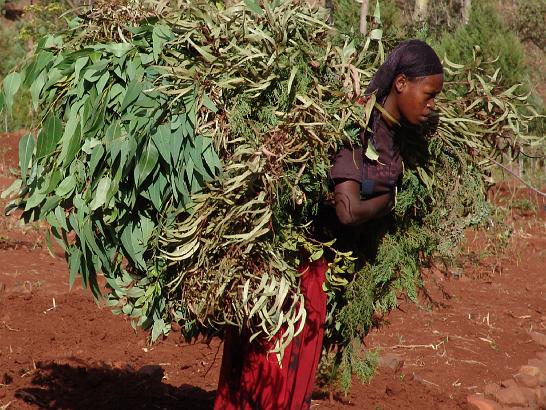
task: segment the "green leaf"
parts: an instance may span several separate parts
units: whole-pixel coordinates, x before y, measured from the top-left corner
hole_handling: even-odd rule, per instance
[[[156,133],[152,136],[152,140],[159,151],[160,155],[165,161],[168,165],[170,163],[171,155],[171,150],[170,141],[172,137],[171,132],[170,124],[161,124],[157,129]]]
[[[383,30],[381,29],[373,29],[370,33],[370,38],[373,40],[375,40],[380,41],[383,36]]]
[[[378,161],[379,157],[379,155],[375,147],[369,138],[367,147],[365,151],[365,156],[369,159],[373,161]]]
[[[203,104],[210,110],[215,113],[219,110],[206,93],[203,93]]]
[[[244,0],[244,2],[248,9],[261,16],[265,15],[263,9],[261,9],[256,0]]]
[[[216,175],[216,171],[221,169],[221,162],[216,152],[215,151],[213,145],[208,138],[208,143],[206,147],[203,152],[203,158],[207,167],[210,172],[210,176],[213,177]]]
[[[319,259],[323,256],[324,251],[322,248],[317,250],[312,254],[311,253],[310,259],[311,261],[315,261]]]
[[[140,228],[142,232],[142,246],[143,248],[147,247],[148,242],[155,228],[155,226],[154,222],[150,219],[144,216],[141,219],[140,224]]]
[[[109,177],[106,176],[101,178],[98,184],[96,191],[94,192],[94,196],[93,200],[91,204],[91,210],[95,210],[97,209],[105,204],[107,194],[110,187],[111,181]]]
[[[130,81],[134,81],[136,78],[138,67],[139,67],[141,63],[138,58],[135,58],[135,59],[127,61],[126,66],[126,72],[127,76]]]
[[[55,114],[50,113],[46,119],[43,126],[41,131],[38,136],[36,151],[36,156],[39,158],[47,155],[51,153],[61,138],[63,134],[63,129],[61,121],[57,118]]]
[[[374,12],[374,15],[373,15],[375,23],[379,24],[381,23],[380,6],[379,0],[377,0]]]
[[[93,231],[91,223],[85,223],[82,227],[82,233],[86,243],[92,252],[93,268],[94,269],[89,271],[95,276],[96,272],[100,270],[103,265],[107,265],[110,263],[107,256],[104,251],[102,247],[99,246],[96,240],[96,236]]]
[[[159,156],[157,148],[152,144],[147,144],[146,148],[137,165],[134,171],[134,175],[135,183],[137,187],[141,185],[144,181],[154,169],[158,161]]]
[[[66,213],[63,208],[62,209],[59,205],[55,210],[54,212],[56,217],[59,222],[61,227],[66,231],[69,231],[67,223]]]
[[[22,180],[20,179],[16,179],[13,183],[0,194],[0,198],[3,199],[7,198],[11,195],[17,192],[19,192],[20,189],[22,184]]]
[[[61,153],[59,159],[62,158],[63,162],[63,166],[68,166],[74,159],[77,153],[81,147],[81,130],[80,125],[81,124],[77,123],[76,128],[67,145],[65,154]]]
[[[30,135],[26,135],[20,139],[19,144],[19,165],[20,167],[22,180],[26,183],[27,172],[32,156],[34,150],[35,144],[34,138]]]
[[[52,210],[56,207],[57,207],[60,201],[60,198],[54,195],[46,198],[44,204],[40,206],[38,219],[46,219],[47,215],[50,215]]]
[[[54,169],[50,175],[49,182],[44,192],[46,195],[52,192],[57,188],[59,183],[61,180],[61,173],[59,169]]]
[[[17,92],[22,82],[22,78],[21,74],[17,72],[14,72],[9,74],[4,78],[3,83],[4,99],[5,97],[4,103],[10,112],[13,104],[13,98]]]
[[[61,182],[55,191],[55,194],[61,198],[68,197],[72,192],[76,186],[76,180],[75,175],[71,174],[61,181]]]
[[[129,43],[113,43],[115,44],[110,44],[105,46],[104,49],[109,52],[113,54],[116,57],[120,58],[126,54],[134,48],[133,44]]]
[[[137,81],[132,81],[129,85],[125,94],[120,111],[125,111],[128,106],[136,100],[141,93],[142,93],[143,89],[142,83]]]
[[[103,90],[107,83],[110,78],[110,75],[108,71],[107,71],[100,77],[96,84],[96,87],[98,95],[102,94]]]
[[[159,319],[154,321],[152,329],[151,336],[152,341],[156,341],[158,339],[160,335],[168,333],[167,327],[163,319]]]
[[[158,62],[160,53],[161,54],[164,44],[172,38],[172,33],[167,25],[156,24],[153,29],[152,38],[153,54],[155,62]]]
[[[192,160],[194,164],[195,169],[203,176],[207,175],[203,162],[203,152],[204,138],[199,135],[194,138],[193,143],[194,149],[190,146],[186,147],[186,149],[189,153]]]
[[[213,55],[210,52],[210,47],[201,47],[199,46],[190,39],[189,38],[187,39],[188,43],[192,45],[192,47],[196,49],[208,63],[213,63],[217,58]]]
[[[163,173],[159,173],[158,177],[151,183],[147,190],[148,196],[157,211],[161,211],[163,204],[163,197],[168,181]]]
[[[141,245],[142,241],[142,233],[141,229],[133,229],[133,223],[128,223],[122,233],[121,239],[123,246],[127,253],[127,257],[131,259],[135,265],[141,269],[146,269],[146,264],[143,258],[142,253],[143,250]]]
[[[70,273],[69,276],[69,285],[70,289],[72,288],[76,278],[77,274],[80,270],[81,258],[81,253],[80,249],[74,246],[70,248],[70,255],[68,260]]]
[[[44,38],[43,39],[42,48],[46,49],[53,48],[59,48],[61,47],[63,43],[63,39],[61,35],[54,36],[52,35],[48,35]]]
[[[35,191],[29,196],[24,208],[25,212],[40,205],[46,197],[47,196],[43,193],[38,191]]]
[[[96,147],[92,151],[91,157],[89,161],[89,177],[92,178],[96,168],[99,163],[102,159],[105,151],[104,146],[101,144]]]
[[[141,59],[141,63],[145,65],[150,64],[154,61],[153,53],[140,53],[139,55]]]
[[[92,139],[86,139],[81,149],[87,154],[92,154],[96,148],[97,146],[101,146],[102,145],[101,141],[95,138],[90,138]]]
[[[47,70],[43,71],[43,70],[49,63],[53,61],[55,57],[53,53],[45,51],[40,51],[37,56],[35,60],[28,69],[26,77],[24,80],[23,84],[28,87],[30,85],[35,82],[36,78],[41,74],[45,74]]]
[[[33,107],[36,111],[39,105],[40,99],[40,95],[46,82],[47,74],[44,70],[32,83],[30,89]]]
[[[61,140],[61,152],[57,161],[65,166],[71,162],[73,158],[69,158],[74,150],[74,144],[79,146],[80,140],[80,117],[78,112],[82,102],[72,105],[69,112],[67,122]]]
[[[177,164],[180,156],[183,142],[184,138],[184,135],[182,131],[182,127],[180,127],[172,132],[172,137],[170,145],[171,145],[171,163],[173,167]]]
[[[89,57],[85,56],[86,57],[81,57],[77,59],[74,65],[74,77],[75,75],[74,81],[75,83],[79,81],[79,78],[81,70],[85,67],[89,60]]]

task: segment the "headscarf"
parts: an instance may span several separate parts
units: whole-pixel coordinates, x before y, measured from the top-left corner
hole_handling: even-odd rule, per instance
[[[421,40],[414,39],[400,42],[392,51],[373,77],[365,91],[365,95],[370,95],[375,92],[376,94],[376,101],[383,106],[390,92],[393,82],[397,75],[402,74],[409,78],[413,78],[439,74],[443,74],[443,68],[439,58],[433,49],[427,44]],[[379,115],[378,110],[374,110],[371,120],[370,128],[375,132],[377,126]]]

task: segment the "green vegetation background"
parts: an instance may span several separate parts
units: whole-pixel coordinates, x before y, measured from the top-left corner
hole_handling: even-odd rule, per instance
[[[460,10],[449,6],[460,2],[441,0],[431,2],[427,20],[421,24],[411,21],[411,8],[404,2],[393,0],[379,0],[385,41],[391,45],[403,39],[413,37],[420,38],[430,43],[442,55],[447,55],[452,62],[467,64],[473,61],[474,46],[479,46],[484,58],[490,60],[499,58],[500,73],[505,84],[523,83],[528,91],[532,92],[531,101],[540,113],[544,111],[544,102],[533,85],[542,83],[545,79],[545,71],[528,64],[529,59],[543,60],[546,47],[543,31],[546,13],[546,0],[518,0],[514,3],[500,0],[473,1],[469,23],[465,25],[460,18]],[[10,22],[0,16],[0,48],[2,55],[0,62],[0,83],[7,74],[21,63],[34,44],[43,34],[54,31],[64,25],[62,14],[68,6],[64,1],[44,1],[25,8],[26,16],[22,21]],[[333,23],[342,31],[358,35],[359,19],[359,3],[354,0],[334,0]],[[27,127],[33,117],[29,95],[23,93],[10,118],[2,118],[0,130],[11,131]],[[371,0],[370,15],[375,12],[375,2]],[[543,132],[545,126],[542,122],[536,125]],[[0,2],[0,10],[5,6],[5,2]],[[524,48],[524,43],[531,46]]]
[[[379,0],[385,41],[391,45],[405,38],[415,37],[427,41],[442,55],[447,55],[452,62],[467,64],[473,61],[474,46],[479,46],[484,59],[491,60],[498,58],[502,79],[505,84],[523,83],[528,91],[532,92],[531,101],[539,112],[544,112],[544,102],[532,84],[541,84],[545,79],[544,70],[533,70],[533,65],[528,64],[529,59],[543,60],[546,46],[543,31],[546,13],[546,0],[518,0],[507,8],[507,1],[497,0],[473,1],[469,24],[463,24],[457,7],[449,7],[460,3],[446,0],[431,2],[427,21],[418,24],[411,20],[411,8],[404,2],[393,0]],[[0,62],[0,81],[23,61],[35,43],[43,34],[54,31],[65,25],[61,14],[69,7],[64,1],[43,1],[25,8],[26,16],[22,21],[10,22],[0,16],[0,48],[2,55]],[[333,22],[340,31],[358,35],[359,19],[359,3],[354,0],[334,0]],[[27,127],[32,121],[33,115],[29,94],[23,94],[10,117],[2,118],[0,130],[11,131]],[[373,15],[376,3],[372,1],[369,14]],[[543,132],[545,126],[542,122],[536,125]],[[527,48],[531,55],[525,55]],[[6,7],[3,1],[0,8]],[[531,45],[525,48],[524,43]]]

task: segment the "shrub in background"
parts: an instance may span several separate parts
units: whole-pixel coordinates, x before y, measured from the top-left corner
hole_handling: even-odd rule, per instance
[[[0,50],[2,50],[2,55],[0,59],[0,84],[10,71],[14,70],[24,59],[26,55],[25,41],[20,38],[19,33],[21,25],[19,22],[9,22],[0,16]],[[29,119],[32,115],[30,100],[30,94],[26,91],[17,96],[11,115],[4,112],[0,117],[0,130],[6,132],[13,131],[21,128],[25,128],[29,123]]]
[[[546,20],[546,1],[542,0],[519,0],[517,6],[517,11],[514,15],[513,23],[512,23],[515,30],[518,34],[522,41],[531,41],[538,47],[544,51],[546,48],[546,38],[545,34]]]
[[[333,23],[338,30],[343,33],[350,34],[359,33],[360,5],[356,0],[333,0]],[[379,0],[381,20],[384,30],[392,36],[403,37],[405,30],[405,26],[401,18],[400,8],[396,4],[395,0]],[[373,0],[370,0],[369,16],[373,16],[377,2]]]
[[[507,84],[523,83],[529,89],[529,77],[524,61],[524,50],[519,40],[495,9],[494,1],[489,0],[473,1],[469,24],[461,25],[452,33],[444,32],[436,38],[432,36],[431,41],[441,56],[448,55],[450,60],[462,64],[469,64],[474,60],[475,46],[479,46],[479,51],[485,60],[499,60],[494,69],[500,68],[500,79],[502,83]]]
[[[22,19],[14,22],[4,19],[0,14],[0,48],[2,55],[0,62],[0,84],[7,75],[23,63],[28,53],[41,38],[50,33],[58,32],[67,27],[66,21],[62,16],[68,7],[67,2],[55,1],[43,1],[38,4],[32,4],[24,8],[24,14]],[[0,115],[0,131],[9,132],[30,127],[35,117],[35,113],[32,107],[30,91],[26,90],[16,96],[11,113]],[[0,11],[5,4],[11,1],[0,1]]]

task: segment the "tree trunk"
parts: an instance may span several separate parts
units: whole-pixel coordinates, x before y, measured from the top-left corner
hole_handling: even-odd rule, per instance
[[[415,21],[423,21],[426,19],[427,13],[428,4],[428,0],[415,0],[414,12],[414,16],[413,16]]]
[[[463,22],[465,25],[468,24],[470,16],[471,8],[471,0],[464,0],[463,6],[462,9],[462,18]]]
[[[367,18],[369,6],[369,0],[362,0],[360,12],[360,33],[365,34],[366,34],[367,30]]]
[[[333,0],[325,0],[325,6],[328,10],[329,11],[328,22],[329,24],[333,24],[333,19],[334,7]]]
[[[323,0],[307,0],[307,2],[310,8],[313,9],[320,7],[325,7],[325,1]]]

